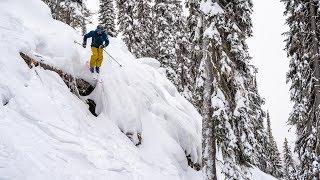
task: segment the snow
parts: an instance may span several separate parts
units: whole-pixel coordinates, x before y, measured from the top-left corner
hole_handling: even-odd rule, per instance
[[[157,69],[160,68],[160,64],[161,65],[159,61],[153,58],[139,58],[138,60],[141,64],[145,64]]]
[[[93,116],[84,102],[72,93],[57,74],[37,67],[30,70],[18,53],[23,52],[59,69],[88,81],[92,80],[86,63],[90,56],[90,48],[85,49],[74,43],[74,40],[81,42],[81,36],[70,27],[60,22],[53,20],[46,5],[39,0],[1,0],[0,5],[0,103],[0,179],[8,179],[12,180],[29,179],[35,180],[50,179],[88,180],[92,179],[143,180],[200,180],[202,175],[188,166],[185,153],[191,156],[192,161],[201,163],[201,117],[192,105],[179,94],[173,84],[166,79],[157,60],[151,59],[137,60],[127,49],[123,42],[117,39],[110,38],[110,46],[105,50],[124,66],[120,67],[105,53],[105,58],[100,77],[101,81],[89,97],[97,102],[97,109],[98,117]],[[139,132],[142,137],[142,143],[139,147],[134,146]],[[258,170],[253,168],[254,177],[266,177]],[[133,133],[133,142],[122,132]]]
[[[213,2],[212,0],[202,0],[200,5],[200,9],[203,13],[211,15],[211,16],[224,13],[224,11],[221,7],[217,2]]]
[[[252,170],[251,168],[251,176],[248,178],[255,180],[276,180],[276,178],[268,174],[261,172],[262,171],[257,168],[253,168]]]
[[[247,172],[246,177],[251,180],[277,180],[276,178],[270,175],[263,172],[259,169],[258,168],[253,166],[252,168],[248,169],[243,169],[241,173],[244,174],[243,172]],[[229,169],[225,169],[223,165],[223,164],[227,162],[224,162],[223,159],[221,149],[218,149],[217,154],[216,163],[217,161],[217,176],[218,180],[222,180],[226,179],[226,178],[222,172],[225,171],[229,171],[231,170]],[[228,172],[230,173],[232,172]]]
[[[100,114],[96,118],[90,113],[86,104],[69,90],[62,80],[56,73],[38,68],[30,69],[20,56],[18,52],[23,52],[44,62],[66,72],[90,81],[91,77],[87,67],[87,61],[90,56],[90,47],[84,49],[72,41],[81,42],[81,37],[73,29],[62,23],[52,19],[48,8],[39,0],[12,0],[0,2],[0,47],[1,51],[0,68],[0,179],[118,179],[122,180],[131,179],[151,179],[186,180],[199,179],[202,175],[188,166],[185,153],[191,155],[191,159],[195,162],[201,163],[201,117],[190,103],[180,96],[173,84],[168,81],[165,76],[159,73],[159,63],[155,60],[151,60],[147,63],[142,63],[129,53],[124,43],[117,39],[111,38],[111,45],[105,50],[124,66],[120,67],[106,54],[100,77],[102,81],[90,96],[97,104],[96,112]],[[138,132],[142,137],[142,145],[135,147]],[[122,132],[133,133],[133,142]]]

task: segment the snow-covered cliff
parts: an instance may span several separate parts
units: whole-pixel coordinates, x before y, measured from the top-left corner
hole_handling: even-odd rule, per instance
[[[0,103],[0,179],[142,179],[199,179],[200,174],[188,166],[186,155],[190,154],[193,162],[200,162],[201,156],[201,117],[196,111],[191,104],[181,97],[173,85],[161,74],[162,70],[151,60],[140,61],[135,59],[120,40],[110,38],[111,44],[105,49],[122,64],[121,69],[117,64],[110,61],[110,57],[106,54],[100,77],[102,81],[97,86],[91,97],[96,101],[98,117],[93,116],[88,109],[87,104],[72,93],[56,73],[38,67],[30,69],[18,53],[21,52],[32,55],[39,54],[44,57],[46,63],[73,75],[90,81],[90,76],[86,63],[90,55],[90,48],[85,49],[74,43],[74,39],[81,42],[81,37],[73,29],[62,23],[52,19],[48,7],[39,0],[5,0],[0,2]],[[134,138],[140,132],[142,139],[142,144],[136,147],[123,132],[131,132]]]

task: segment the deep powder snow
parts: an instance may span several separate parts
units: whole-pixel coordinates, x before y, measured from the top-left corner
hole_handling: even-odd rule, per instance
[[[98,83],[94,91],[90,96],[97,104],[96,110],[98,117],[93,116],[89,111],[86,103],[71,92],[59,76],[54,72],[37,67],[30,69],[20,56],[19,52],[30,54],[40,54],[44,57],[46,63],[73,75],[90,81],[91,77],[86,64],[90,54],[90,48],[85,49],[75,44],[74,40],[81,42],[81,36],[70,27],[60,22],[53,20],[47,6],[39,0],[1,0],[0,5],[0,139],[0,179],[40,179],[80,179],[87,180],[91,179],[134,180],[186,180],[201,179],[201,173],[194,170],[188,166],[186,155],[191,155],[191,160],[196,163],[201,163],[201,117],[192,105],[181,96],[173,85],[166,78],[157,60],[146,58],[137,60],[131,55],[121,40],[111,38],[109,47],[105,49],[122,64],[122,68],[111,61],[106,53],[100,77],[103,83]],[[270,178],[254,168],[253,174],[262,179]],[[138,132],[142,138],[142,144],[136,148],[135,143]],[[130,132],[135,137],[131,140],[122,132]]]

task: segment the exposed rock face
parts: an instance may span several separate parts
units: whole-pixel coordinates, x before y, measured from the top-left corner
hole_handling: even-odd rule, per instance
[[[61,70],[49,65],[45,64],[45,63],[38,60],[36,60],[32,58],[25,53],[20,52],[20,55],[31,69],[33,67],[39,66],[45,69],[46,70],[48,70],[56,72],[62,79],[65,83],[70,89],[72,93],[73,93],[79,97],[82,96],[86,96],[90,94],[94,89],[95,87],[88,82],[80,78],[77,78],[73,76],[70,74],[66,73]]]

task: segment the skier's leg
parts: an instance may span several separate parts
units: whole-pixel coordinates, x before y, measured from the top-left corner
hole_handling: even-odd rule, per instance
[[[92,48],[92,53],[90,61],[90,70],[93,74],[94,70],[94,69],[97,65],[97,61],[99,57],[99,55],[98,48],[92,47],[91,50]]]
[[[93,73],[94,73],[94,68],[92,67],[90,67],[90,72]]]
[[[98,56],[99,54],[96,66],[96,70],[98,74],[100,70],[100,69],[103,59],[103,49],[99,48],[98,51]]]

